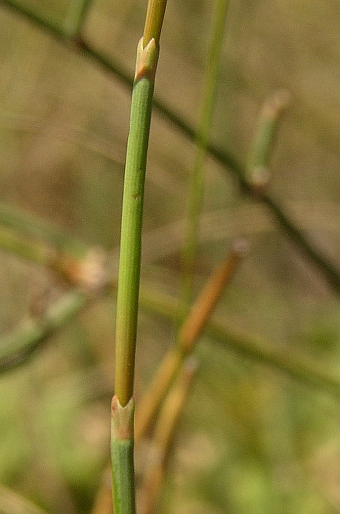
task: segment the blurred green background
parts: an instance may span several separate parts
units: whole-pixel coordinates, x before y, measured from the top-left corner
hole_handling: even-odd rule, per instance
[[[199,370],[175,441],[161,513],[260,514],[331,514],[340,512],[340,456],[339,403],[327,394],[297,383],[274,370],[246,359],[204,335],[198,347]],[[125,149],[129,120],[130,90],[100,65],[54,39],[51,35],[0,2],[0,200],[38,216],[92,246],[104,246],[117,259]],[[288,89],[293,99],[281,123],[274,152],[270,190],[302,230],[338,265],[340,244],[340,87],[340,3],[335,0],[231,0],[223,49],[211,140],[244,164],[261,105],[276,89]],[[0,377],[0,483],[20,492],[53,514],[90,513],[106,462],[109,448],[109,411],[112,388],[115,300],[100,299],[52,338],[26,365]],[[216,310],[225,324],[269,340],[271,344],[305,353],[325,368],[340,374],[340,310],[337,296],[294,247],[260,202],[243,195],[234,177],[208,157],[195,288],[196,294],[235,237],[244,236],[250,243],[251,251]],[[184,236],[188,179],[192,165],[194,145],[156,112],[153,119],[146,187],[142,284],[177,295],[179,290],[180,256]],[[168,0],[155,95],[196,127],[213,4],[213,0]],[[97,0],[92,3],[83,32],[88,44],[133,73],[137,40],[142,34],[146,0]],[[28,315],[32,299],[47,287],[64,288],[51,273],[1,250],[0,255],[0,330],[7,335]],[[142,309],[139,330],[136,393],[139,397],[174,335],[173,324]],[[31,8],[63,27],[71,4],[66,0],[21,0],[20,5]]]

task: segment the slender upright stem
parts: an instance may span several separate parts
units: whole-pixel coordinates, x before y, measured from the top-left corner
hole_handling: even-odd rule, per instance
[[[235,244],[232,250],[223,263],[217,267],[209,278],[205,286],[194,303],[189,313],[183,323],[178,333],[177,344],[170,348],[163,359],[141,402],[139,403],[136,419],[135,441],[137,441],[141,439],[152,420],[168,390],[185,357],[192,352],[198,339],[209,320],[209,318],[225,287],[230,281],[238,267],[244,254],[244,242]]]
[[[155,76],[159,52],[159,39],[167,0],[149,0],[144,34],[138,45],[136,65],[131,107],[130,126],[126,158],[121,233],[121,239],[117,302],[116,338],[115,393],[112,403],[112,423],[111,444],[114,514],[135,514],[135,504],[133,450],[134,440],[134,407],[133,392],[139,292],[144,186]]]
[[[171,450],[171,443],[181,414],[193,379],[197,368],[197,363],[194,358],[190,357],[184,361],[179,374],[164,402],[157,421],[152,441],[152,457],[149,461],[146,470],[143,487],[141,492],[142,502],[140,512],[142,514],[149,514],[153,513],[158,502],[164,481],[166,472],[168,458]]]
[[[92,0],[72,0],[69,4],[65,20],[63,26],[66,35],[70,37],[75,37],[81,32],[86,19],[86,16],[91,6]]]
[[[127,149],[123,203],[117,301],[116,334],[115,391],[115,395],[112,406],[112,439],[111,450],[113,470],[113,497],[115,514],[132,514],[135,510],[134,501],[133,460],[133,395],[135,354],[138,310],[141,249],[141,239],[145,172],[151,115],[151,107],[154,83],[153,79],[158,56],[158,49],[153,38],[144,49],[141,39],[138,49],[135,80],[132,97],[130,130]],[[125,416],[127,407],[129,409],[127,419],[130,424],[129,429],[120,434],[116,427],[122,424],[115,419]]]
[[[192,307],[189,314],[183,323],[178,334],[178,343],[180,347],[185,354],[190,354],[194,346],[206,325],[227,284],[229,284],[247,250],[247,243],[242,239],[235,242],[229,254],[212,273]]]
[[[145,174],[151,114],[152,99],[154,84],[154,76],[156,68],[158,55],[158,46],[153,38],[143,49],[142,39],[138,47],[138,52],[135,79],[132,98],[130,129],[127,150],[124,187],[121,233],[120,258],[118,283],[116,332],[116,363],[115,386],[116,395],[123,407],[128,403],[133,394],[134,360],[136,340],[140,268],[142,219]]]
[[[191,294],[191,286],[198,234],[198,224],[203,195],[204,181],[204,167],[208,146],[210,129],[213,111],[219,66],[220,55],[222,46],[227,10],[229,4],[228,0],[216,0],[213,16],[210,46],[208,52],[207,61],[200,112],[199,128],[196,138],[196,142],[197,148],[191,178],[189,189],[188,212],[188,221],[186,237],[182,258],[183,262],[183,274],[182,295],[184,303],[189,303]]]

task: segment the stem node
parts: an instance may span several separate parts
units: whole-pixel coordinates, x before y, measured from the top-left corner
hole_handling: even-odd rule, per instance
[[[147,78],[151,81],[154,82],[158,59],[159,51],[158,47],[154,38],[152,38],[144,48],[143,43],[143,38],[141,38],[138,44],[137,50],[137,54],[135,76],[134,81],[137,82],[143,78]]]

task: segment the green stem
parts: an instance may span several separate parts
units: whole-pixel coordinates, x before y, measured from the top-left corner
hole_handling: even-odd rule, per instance
[[[43,306],[37,309],[46,309],[46,312],[39,313],[37,319],[32,318],[24,323],[18,330],[0,339],[0,375],[25,363],[28,359],[32,357],[35,353],[50,336],[58,331],[87,305],[89,301],[88,297],[80,291],[74,290],[61,298],[58,302],[51,306]]]
[[[209,140],[209,135],[213,111],[219,66],[220,57],[224,33],[227,11],[229,3],[227,0],[216,0],[211,30],[211,39],[207,59],[207,63],[203,88],[202,103],[201,101],[199,128],[196,138],[196,152],[189,190],[188,215],[188,222],[185,246],[183,252],[183,275],[182,294],[184,303],[189,303],[190,299],[194,262],[197,248],[198,228],[199,217],[202,203],[204,184],[204,168],[207,152]]]
[[[116,332],[116,358],[115,391],[120,403],[124,407],[132,397],[134,376],[134,361],[136,341],[141,251],[141,240],[144,187],[147,153],[151,117],[152,99],[154,84],[154,77],[158,56],[158,49],[153,38],[144,49],[141,40],[138,47],[135,82],[132,96],[130,130],[127,149],[124,188],[122,217],[120,255],[118,282]]]
[[[253,189],[254,193],[263,193],[270,177],[269,168],[269,162],[278,129],[278,124],[282,111],[287,105],[290,97],[286,91],[278,91],[275,95],[266,100],[261,110],[257,126],[252,143],[248,158],[247,173],[246,179],[248,180],[249,186]]]
[[[71,0],[69,3],[65,21],[63,25],[65,35],[69,37],[75,37],[80,34],[86,18],[88,12],[93,0]]]
[[[49,266],[51,262],[51,249],[44,243],[28,240],[20,234],[15,232],[11,229],[0,226],[0,248],[6,250],[31,261],[44,265]]]
[[[141,250],[141,240],[145,176],[155,76],[159,52],[159,39],[167,0],[149,0],[144,34],[138,45],[134,83],[132,96],[129,133],[126,158],[121,231],[121,239],[118,281],[116,327],[115,396],[112,403],[112,435],[111,440],[113,497],[115,514],[135,514],[135,505],[133,449],[134,442],[133,429],[133,417],[134,407],[133,396],[136,338],[138,314]]]
[[[35,238],[45,242],[45,244],[49,243],[58,248],[59,251],[64,251],[80,258],[85,256],[88,250],[87,246],[81,242],[74,239],[66,234],[65,231],[59,230],[48,223],[30,213],[21,210],[0,202],[0,225],[19,231],[31,238]]]
[[[42,15],[33,8],[27,5],[23,5],[15,0],[1,0],[1,3],[5,4],[12,10],[16,12],[21,14],[35,23],[39,25],[44,29],[57,35],[62,33],[59,25],[52,16]]]

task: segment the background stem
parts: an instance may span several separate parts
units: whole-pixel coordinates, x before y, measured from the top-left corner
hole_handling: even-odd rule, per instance
[[[220,56],[224,34],[225,24],[229,2],[226,0],[216,0],[213,16],[211,31],[210,47],[208,52],[200,111],[199,128],[196,137],[196,150],[194,163],[189,186],[188,213],[188,218],[186,238],[182,256],[183,266],[182,291],[182,298],[185,303],[189,303],[191,294],[192,281],[195,257],[197,248],[198,230],[198,222],[202,203],[204,183],[204,166],[208,148],[210,128],[215,100],[215,94],[219,69]]]

